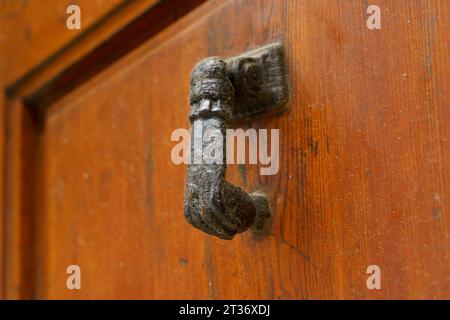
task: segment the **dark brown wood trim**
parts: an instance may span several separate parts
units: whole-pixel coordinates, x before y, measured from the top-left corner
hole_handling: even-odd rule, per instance
[[[5,153],[4,180],[3,241],[3,297],[10,299],[28,299],[33,297],[37,264],[36,263],[36,232],[40,232],[37,226],[39,219],[38,213],[40,206],[37,202],[41,200],[37,193],[42,182],[39,157],[41,150],[39,141],[40,135],[33,109],[25,108],[20,99],[16,98],[8,101],[6,105],[5,124]]]

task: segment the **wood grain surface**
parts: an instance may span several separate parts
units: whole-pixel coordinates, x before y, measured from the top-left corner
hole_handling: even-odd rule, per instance
[[[80,34],[81,30],[69,30],[65,27],[66,9],[69,4],[76,4],[83,8],[82,21],[82,29],[84,30],[88,28],[110,10],[118,4],[120,0],[101,0],[93,1],[89,0],[63,1],[58,0],[32,1],[2,0],[0,4],[0,121],[0,150],[5,150],[5,123],[6,119],[5,108],[5,95],[6,87],[10,86],[15,80],[40,63],[65,44]],[[3,295],[3,243],[4,235],[3,220],[5,213],[0,214],[0,299]],[[4,184],[0,182],[0,206],[4,209],[4,194],[8,191],[4,189]],[[3,151],[0,157],[0,167],[5,168]],[[0,180],[5,181],[4,170],[0,170]]]
[[[6,78],[4,83],[9,84],[54,53],[67,43],[78,36],[84,31],[89,28],[103,16],[125,0],[86,0],[64,1],[59,0],[31,1],[4,0],[0,2],[1,20],[0,18],[1,33],[0,50],[2,57],[1,66],[3,71],[1,77]],[[66,26],[67,17],[66,10],[69,4],[75,4],[81,7],[81,30],[69,30]]]
[[[449,224],[450,168],[450,66],[449,62],[450,4],[447,0],[411,1],[376,1],[382,11],[382,30],[367,30],[366,25],[368,1],[210,0],[152,37],[144,44],[48,106],[44,114],[42,128],[23,121],[22,139],[33,146],[32,164],[21,159],[21,183],[31,180],[34,200],[29,203],[22,199],[21,207],[34,214],[29,223],[33,244],[28,256],[34,262],[18,276],[30,275],[32,284],[25,288],[12,288],[8,295],[22,289],[22,297],[77,299],[81,298],[244,299],[351,299],[450,298],[450,228]],[[253,121],[246,128],[280,129],[280,170],[276,176],[259,176],[259,165],[229,165],[229,181],[248,191],[261,190],[269,195],[276,217],[270,234],[260,240],[245,232],[231,241],[215,239],[191,227],[183,218],[183,192],[186,167],[172,164],[170,135],[175,128],[188,128],[189,71],[202,58],[214,55],[229,57],[274,41],[285,42],[291,89],[291,100],[287,112]],[[80,265],[82,274],[82,290],[66,289],[66,267],[72,264]],[[382,290],[369,290],[366,285],[368,265],[379,265],[382,273]],[[28,118],[12,110],[10,126],[15,115],[24,121]],[[28,139],[23,138],[30,128],[38,132]],[[14,142],[6,149],[20,155]],[[27,176],[22,172],[30,169],[34,172]]]

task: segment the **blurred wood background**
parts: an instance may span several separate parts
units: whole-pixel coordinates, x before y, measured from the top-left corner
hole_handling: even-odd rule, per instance
[[[382,17],[381,30],[369,30],[366,25],[368,1],[358,0],[297,1],[293,0],[126,1],[112,0],[82,1],[28,1],[0,1],[0,83],[2,90],[0,121],[2,158],[0,201],[3,209],[0,221],[0,282],[2,298],[77,299],[81,298],[238,299],[357,299],[450,298],[450,232],[449,219],[450,173],[450,47],[450,2],[445,0],[377,1]],[[255,120],[246,127],[280,130],[280,171],[275,176],[260,176],[256,165],[229,166],[229,180],[248,191],[261,190],[269,194],[275,214],[273,229],[266,238],[256,239],[248,231],[230,242],[212,238],[190,227],[183,218],[183,195],[185,167],[172,164],[170,134],[176,128],[188,128],[189,72],[198,60],[213,55],[229,57],[274,41],[285,42],[291,85],[291,100],[286,113]],[[81,6],[81,31],[66,29],[66,7],[72,3]],[[66,289],[66,267],[72,264],[81,266],[82,290]],[[369,290],[366,285],[368,265],[381,267],[382,290]]]

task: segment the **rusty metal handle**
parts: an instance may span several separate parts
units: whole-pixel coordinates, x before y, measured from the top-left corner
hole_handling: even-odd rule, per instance
[[[287,91],[284,71],[284,52],[280,44],[276,44],[226,61],[216,57],[210,57],[197,64],[191,74],[190,104],[191,110],[189,116],[191,124],[191,161],[187,168],[187,177],[185,191],[184,214],[189,223],[200,230],[223,239],[229,239],[253,226],[255,233],[263,233],[267,227],[271,216],[269,202],[266,196],[259,192],[248,194],[240,188],[225,181],[226,171],[226,130],[232,120],[250,118],[255,115],[279,109],[287,103]],[[217,152],[214,163],[202,157],[203,147],[211,148]],[[208,146],[204,140],[205,135],[211,136],[216,134],[222,139],[208,140]]]

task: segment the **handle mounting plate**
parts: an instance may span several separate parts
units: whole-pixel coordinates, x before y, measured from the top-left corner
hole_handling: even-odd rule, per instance
[[[227,66],[227,74],[235,90],[235,98],[234,107],[232,111],[232,123],[250,121],[257,117],[268,113],[272,113],[283,110],[289,99],[289,93],[287,71],[285,60],[284,46],[280,43],[273,43],[245,53],[241,55],[226,60]]]

